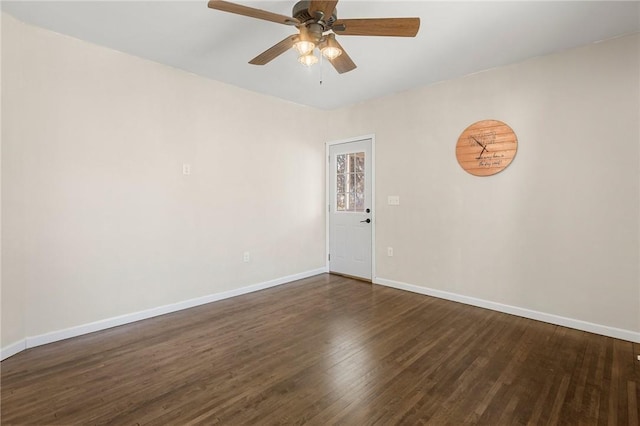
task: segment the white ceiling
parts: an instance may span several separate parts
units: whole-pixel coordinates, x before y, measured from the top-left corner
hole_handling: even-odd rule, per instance
[[[422,20],[417,38],[338,36],[340,42],[358,66],[356,70],[340,75],[328,64],[306,68],[299,64],[293,51],[284,54],[265,66],[248,65],[250,59],[294,32],[296,28],[209,9],[206,0],[196,1],[125,1],[74,1],[68,2],[2,1],[2,10],[25,22],[253,91],[268,94],[297,103],[325,109],[334,108],[437,82],[622,35],[640,31],[640,1],[565,1],[440,2],[434,1],[379,1],[341,0],[337,9],[339,18],[393,17],[416,16]],[[238,1],[242,4],[290,16],[294,1]]]

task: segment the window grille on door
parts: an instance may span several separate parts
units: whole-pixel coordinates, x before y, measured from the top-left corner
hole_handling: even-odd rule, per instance
[[[336,156],[336,210],[343,212],[360,212],[364,211],[365,201],[365,152],[358,152],[356,153],[340,154]]]

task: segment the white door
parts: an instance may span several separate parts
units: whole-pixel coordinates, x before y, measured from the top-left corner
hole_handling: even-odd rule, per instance
[[[329,144],[329,165],[328,169],[329,181],[329,271],[370,280],[372,276],[372,239],[373,217],[372,183],[373,179],[372,164],[372,138],[350,142]]]

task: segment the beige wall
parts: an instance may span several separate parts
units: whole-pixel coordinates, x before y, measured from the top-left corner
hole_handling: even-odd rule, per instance
[[[324,267],[324,139],[306,130],[317,111],[215,82],[61,35],[24,25],[3,13],[2,32],[2,98],[3,106],[2,211],[3,247],[2,294],[2,348],[24,338],[309,271]],[[192,175],[182,175],[182,163],[191,163]],[[243,251],[251,252],[251,262],[243,263]]]
[[[377,231],[376,261],[378,278],[439,290],[636,332],[640,330],[639,224],[640,216],[639,39],[637,35],[613,40],[442,83],[331,112],[331,139],[376,133]],[[469,124],[482,119],[499,119],[511,125],[519,139],[519,150],[513,163],[505,171],[492,177],[477,178],[460,169],[455,157],[455,146],[458,136]],[[400,195],[401,206],[386,206],[387,195]],[[394,257],[386,257],[387,246],[394,247]]]
[[[324,267],[324,142],[375,132],[377,155],[376,277],[637,332],[640,331],[640,221],[639,36],[622,38],[446,82],[331,112],[323,112],[259,95],[26,25],[2,14],[2,348],[21,339]],[[466,125],[490,117],[510,123],[520,140],[518,155],[506,172],[480,179],[464,172],[455,161],[455,141]],[[310,135],[305,125],[322,114],[331,124],[328,137]],[[386,206],[387,195],[400,195],[401,206]],[[182,163],[191,163],[192,175],[182,176]],[[252,262],[242,263],[242,252],[251,251]],[[394,247],[394,257],[386,257],[386,247]]]
[[[13,249],[21,246],[22,235],[17,232],[13,232],[7,227],[5,209],[8,204],[5,195],[17,191],[9,190],[5,176],[20,168],[20,156],[14,158],[19,145],[5,143],[18,133],[9,125],[17,119],[18,111],[7,101],[9,97],[16,97],[17,84],[5,84],[6,80],[20,82],[20,72],[18,66],[7,66],[11,63],[17,61],[21,47],[19,43],[8,43],[5,34],[6,26],[12,22],[5,22],[4,14],[0,23],[1,35],[1,71],[2,85],[1,89],[2,99],[1,131],[2,143],[1,149],[2,153],[1,162],[2,172],[0,177],[1,181],[2,197],[0,213],[2,237],[0,275],[0,348],[4,349],[7,345],[23,341],[26,335],[24,308],[24,286],[22,282],[26,265],[18,264],[22,254]],[[5,275],[8,269],[12,269],[13,280],[5,280]],[[24,197],[17,197],[16,203],[24,204]],[[20,216],[16,218],[17,222],[21,220]],[[14,161],[6,161],[12,157]],[[12,268],[6,268],[11,263]]]

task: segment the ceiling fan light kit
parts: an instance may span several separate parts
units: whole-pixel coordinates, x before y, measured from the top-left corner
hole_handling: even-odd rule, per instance
[[[221,0],[211,0],[207,3],[209,8],[259,19],[297,27],[299,32],[286,38],[265,51],[253,59],[249,63],[255,65],[265,65],[291,48],[295,49],[299,55],[298,61],[304,65],[310,66],[318,62],[318,58],[313,52],[317,48],[323,56],[327,58],[339,74],[348,72],[356,68],[355,64],[336,39],[336,35],[413,37],[417,34],[420,24],[420,18],[374,18],[352,19],[338,19],[336,7],[338,0],[305,0],[297,2],[292,9],[292,17],[286,16]]]

